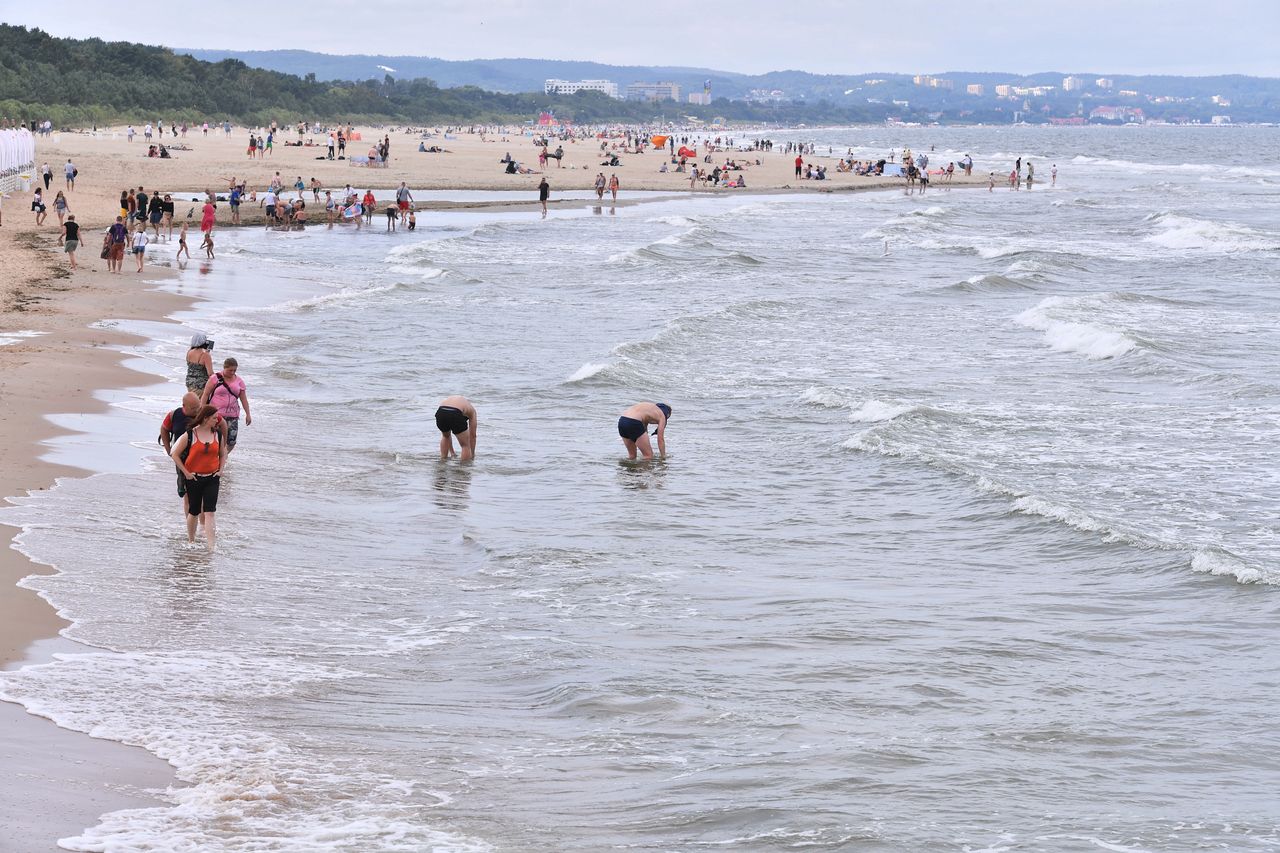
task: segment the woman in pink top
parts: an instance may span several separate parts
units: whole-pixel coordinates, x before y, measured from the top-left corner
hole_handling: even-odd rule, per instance
[[[202,395],[201,404],[213,405],[227,424],[227,433],[226,438],[228,454],[233,450],[237,442],[240,417],[242,406],[246,425],[251,425],[252,421],[245,382],[237,376],[239,362],[234,358],[227,358],[224,362],[223,370],[210,377]]]
[[[216,209],[212,201],[206,201],[203,207],[201,223],[200,227],[202,232],[209,233],[214,227]]]

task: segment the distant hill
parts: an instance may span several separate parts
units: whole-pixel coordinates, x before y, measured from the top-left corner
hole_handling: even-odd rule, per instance
[[[530,59],[505,59],[454,61],[421,56],[333,55],[300,50],[242,51],[176,48],[174,52],[188,54],[202,60],[216,62],[226,59],[236,59],[252,67],[274,70],[303,77],[311,73],[321,80],[346,80],[381,79],[389,73],[398,79],[429,78],[442,88],[473,86],[501,93],[543,92],[545,79],[611,79],[624,85],[638,81],[675,81],[688,91],[701,91],[705,80],[710,79],[717,94],[723,86],[726,97],[731,92],[739,96],[747,93],[749,76],[694,67],[646,66],[619,66],[588,62]]]
[[[1280,111],[1280,80],[1233,75],[1206,77],[1136,75],[1073,71],[1048,71],[1031,74],[954,71],[933,74],[955,86],[949,91],[915,85],[912,75],[897,73],[817,74],[791,69],[753,75],[696,67],[666,66],[623,66],[589,62],[519,58],[456,61],[427,57],[370,55],[333,55],[300,50],[250,51],[178,49],[174,51],[214,62],[230,58],[255,67],[306,77],[313,73],[317,79],[364,80],[390,74],[397,79],[429,78],[442,88],[472,86],[503,93],[542,92],[546,79],[609,79],[623,86],[636,81],[679,83],[684,93],[700,92],[708,79],[715,98],[799,101],[829,100],[835,105],[907,99],[927,110],[990,108],[995,100],[995,86],[1005,84],[1021,87],[1060,87],[1069,73],[1090,82],[1082,94],[1059,92],[1049,99],[1078,99],[1083,96],[1107,100],[1122,99],[1120,91],[1137,91],[1145,102],[1149,97],[1173,99],[1162,104],[1191,103],[1193,99],[1210,101],[1191,113],[1212,112],[1214,95],[1232,104]],[[967,96],[966,85],[979,84],[986,88],[983,96]],[[1092,84],[1099,79],[1111,79],[1113,85],[1105,90]]]

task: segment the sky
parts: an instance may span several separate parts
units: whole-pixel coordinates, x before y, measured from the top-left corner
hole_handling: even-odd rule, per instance
[[[577,0],[305,0],[301,3],[219,0],[179,8],[132,0],[60,0],[54,5],[0,0],[0,21],[40,28],[56,36],[135,41],[172,47],[252,50],[293,48],[331,53],[433,56],[448,59],[511,58],[590,60],[613,64],[680,65],[750,73],[791,69],[825,73],[980,71],[1208,75],[1232,73],[1280,77],[1280,0],[956,0],[950,3],[870,2],[863,0],[735,0],[606,2]]]

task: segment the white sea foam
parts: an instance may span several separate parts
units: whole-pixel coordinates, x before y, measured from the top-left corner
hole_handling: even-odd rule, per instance
[[[1250,167],[1225,167],[1219,164],[1184,163],[1178,164],[1167,164],[1117,159],[1102,158],[1079,155],[1070,160],[1073,164],[1119,169],[1129,172],[1149,174],[1167,172],[1244,177],[1271,176],[1280,176],[1280,171]]]
[[[44,334],[43,332],[31,330],[20,330],[9,332],[0,332],[0,346],[10,345],[18,343],[23,340],[29,339]]]
[[[677,215],[666,216],[658,217],[646,220],[645,222],[663,224],[679,227],[686,227],[693,226],[698,224],[698,220],[690,217]]]
[[[916,410],[917,406],[911,404],[887,402],[870,398],[852,411],[849,417],[850,422],[857,423],[873,423],[889,421]]]
[[[578,383],[594,377],[613,366],[611,362],[587,362],[580,367],[569,377],[564,381],[567,383]]]
[[[1280,584],[1280,571],[1266,569],[1248,564],[1239,558],[1219,550],[1206,548],[1198,551],[1193,555],[1191,566],[1196,571],[1216,575],[1233,577],[1241,583],[1253,583]]]
[[[1241,224],[1221,222],[1168,213],[1162,213],[1149,218],[1161,229],[1146,237],[1145,241],[1168,249],[1188,251],[1202,251],[1226,253],[1280,250],[1280,234],[1268,234]]]
[[[1137,348],[1138,343],[1123,333],[1103,326],[1063,316],[1072,312],[1079,305],[1079,300],[1072,302],[1062,297],[1047,297],[1035,306],[1019,314],[1015,319],[1018,324],[1043,332],[1046,341],[1053,350],[1059,352],[1074,352],[1093,360],[1117,358]]]
[[[399,289],[404,285],[397,282],[363,288],[343,288],[334,292],[308,298],[292,300],[259,310],[282,313],[292,313],[329,308],[355,302],[363,301],[375,296]]]
[[[824,408],[844,408],[850,404],[850,400],[846,393],[836,389],[824,386],[809,386],[800,396],[800,402]]]

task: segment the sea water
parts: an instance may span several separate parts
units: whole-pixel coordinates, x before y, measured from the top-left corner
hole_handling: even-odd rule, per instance
[[[156,374],[155,385],[108,393],[111,415],[58,419],[87,433],[51,442],[51,457],[103,472],[20,501],[0,518],[24,525],[20,548],[61,573],[26,581],[74,621],[66,633],[93,648],[0,676],[0,693],[65,726],[144,746],[173,763],[181,781],[158,807],[110,814],[63,845],[71,849],[316,851],[1067,850],[1274,850],[1280,843],[1275,702],[1280,681],[1280,546],[1274,449],[1280,436],[1279,149],[1276,129],[852,129],[773,134],[866,158],[908,145],[942,165],[969,152],[997,190],[931,188],[927,194],[733,195],[556,211],[422,213],[416,233],[312,227],[305,234],[228,230],[212,264],[193,259],[172,289],[204,299],[175,325],[144,324],[130,363]],[[170,463],[154,451],[159,418],[179,400],[185,338],[197,329],[216,339],[215,359],[238,357],[254,412],[223,480],[216,554],[187,547]],[[620,410],[641,399],[672,404],[667,460],[628,464],[614,426]],[[480,412],[475,464],[440,463],[433,409],[451,393],[466,393]],[[1034,162],[1039,183],[1015,193],[1004,180],[1016,155]]]

